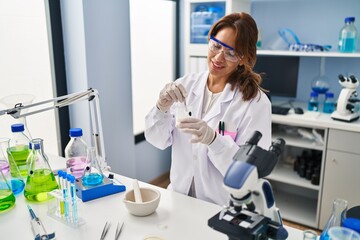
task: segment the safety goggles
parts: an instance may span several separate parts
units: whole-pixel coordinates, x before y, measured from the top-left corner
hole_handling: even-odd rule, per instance
[[[312,52],[319,52],[328,51],[332,48],[331,47],[330,45],[326,45],[308,44],[290,44],[289,46],[289,50],[292,51]]]
[[[224,58],[228,61],[232,62],[236,62],[240,59],[239,55],[235,52],[234,48],[231,47],[217,39],[213,36],[210,36],[209,42],[208,47],[209,45],[209,50],[216,54],[223,52],[224,54]],[[223,49],[224,48],[226,49]]]

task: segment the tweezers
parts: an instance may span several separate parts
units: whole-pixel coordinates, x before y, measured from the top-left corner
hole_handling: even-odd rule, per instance
[[[104,240],[107,234],[110,227],[110,223],[107,221],[103,229],[102,234],[100,240]]]
[[[121,224],[121,227],[119,222],[116,229],[115,238],[115,240],[117,240],[119,237],[121,233],[124,223]]]

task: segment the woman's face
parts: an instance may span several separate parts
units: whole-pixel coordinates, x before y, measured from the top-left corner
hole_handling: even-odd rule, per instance
[[[216,78],[226,79],[227,80],[230,75],[237,69],[238,65],[242,65],[241,59],[235,52],[234,50],[230,50],[235,48],[235,30],[231,28],[224,28],[217,33],[214,37],[215,39],[209,39],[208,62],[208,67],[211,75]]]

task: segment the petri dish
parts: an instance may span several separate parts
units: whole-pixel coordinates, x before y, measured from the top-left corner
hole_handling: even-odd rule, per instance
[[[165,239],[159,236],[151,235],[147,236],[146,236],[142,239],[145,240],[165,240]]]

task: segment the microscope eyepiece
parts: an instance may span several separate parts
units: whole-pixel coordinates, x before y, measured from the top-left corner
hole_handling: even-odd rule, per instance
[[[258,141],[261,139],[262,135],[259,131],[254,131],[253,135],[246,141],[246,144],[253,145],[257,145]]]
[[[279,157],[284,148],[285,144],[285,140],[281,138],[277,138],[273,143],[272,141],[272,144],[269,149],[269,151],[275,153],[277,157]]]
[[[348,77],[350,78],[350,79],[353,84],[354,84],[358,81],[354,75],[352,75]]]
[[[346,78],[341,74],[340,73],[338,77],[341,82],[345,82],[346,80]]]

